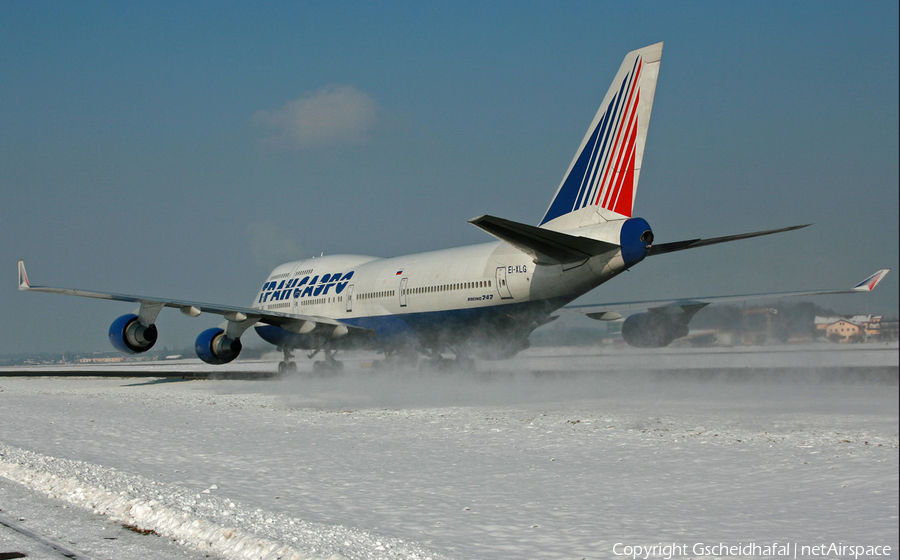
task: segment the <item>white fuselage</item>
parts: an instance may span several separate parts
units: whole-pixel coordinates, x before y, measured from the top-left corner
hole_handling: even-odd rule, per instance
[[[253,307],[271,311],[334,319],[374,331],[381,346],[400,341],[436,349],[446,344],[458,344],[488,329],[495,331],[514,328],[512,336],[524,339],[537,326],[545,322],[550,313],[622,271],[625,265],[619,250],[591,258],[577,265],[539,265],[528,255],[502,241],[388,258],[352,255],[335,255],[285,263],[273,270],[254,300]],[[256,328],[264,339],[281,346],[314,347],[320,343],[270,326]]]

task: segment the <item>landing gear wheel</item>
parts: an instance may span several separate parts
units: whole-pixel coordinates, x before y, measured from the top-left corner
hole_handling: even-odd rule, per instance
[[[297,373],[297,364],[292,361],[288,362],[279,362],[278,367],[278,374],[293,373]]]
[[[281,349],[284,356],[282,361],[278,365],[278,374],[291,373],[295,373],[297,369],[296,363],[292,361],[293,356],[291,348],[283,347],[279,349]]]
[[[444,358],[438,354],[435,357],[427,358],[418,362],[418,368],[420,372],[441,372],[446,371],[452,366],[453,362]]]
[[[330,361],[326,360],[324,361],[319,361],[313,362],[313,372],[320,375],[329,375],[342,374],[344,371],[344,366],[343,362],[335,360]]]
[[[474,358],[461,356],[457,358],[456,362],[459,369],[463,371],[475,371],[475,362]]]
[[[373,371],[395,370],[402,369],[416,369],[419,365],[419,358],[418,354],[410,352],[394,352],[383,359],[372,361],[372,367]]]
[[[476,371],[476,360],[468,356],[459,356],[454,359],[448,359],[444,358],[439,354],[429,358],[419,361],[418,367],[420,372],[436,372],[447,373],[472,372]]]

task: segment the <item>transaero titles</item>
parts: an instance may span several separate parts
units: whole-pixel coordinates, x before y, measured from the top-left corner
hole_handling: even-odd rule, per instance
[[[825,543],[809,545],[796,543],[740,543],[733,545],[722,543],[701,543],[690,544],[674,543],[650,545],[631,545],[623,543],[615,543],[612,550],[614,555],[636,559],[660,558],[664,560],[681,557],[711,556],[716,557],[781,557],[795,559],[824,557],[850,557],[854,558],[891,557],[892,547],[877,545],[855,545],[839,543]]]
[[[257,303],[265,303],[271,301],[281,301],[289,298],[297,299],[309,296],[316,297],[323,295],[329,295],[329,291],[333,286],[335,295],[340,294],[346,287],[355,272],[351,271],[346,273],[327,273],[322,275],[308,276],[301,279],[296,278],[289,280],[267,282],[263,287]]]

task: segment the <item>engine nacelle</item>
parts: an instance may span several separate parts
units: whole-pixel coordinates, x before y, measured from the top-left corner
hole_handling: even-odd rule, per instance
[[[655,348],[667,346],[676,339],[687,335],[689,331],[687,325],[680,321],[659,313],[648,312],[629,316],[622,325],[622,338],[631,346],[643,348]]]
[[[199,358],[206,363],[214,365],[220,365],[228,363],[237,358],[242,349],[242,345],[239,339],[233,339],[226,336],[224,330],[220,328],[212,328],[202,332],[195,341],[195,350]]]
[[[126,314],[116,319],[109,328],[109,336],[111,344],[119,351],[128,354],[135,354],[144,352],[152,348],[158,338],[158,332],[155,324],[143,325],[135,314]]]

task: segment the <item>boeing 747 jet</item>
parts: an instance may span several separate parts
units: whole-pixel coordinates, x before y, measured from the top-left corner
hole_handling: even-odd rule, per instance
[[[197,356],[208,364],[227,364],[242,352],[241,336],[252,326],[261,338],[284,351],[279,372],[296,371],[292,351],[300,349],[325,358],[313,363],[316,370],[336,371],[342,368],[334,353],[349,348],[383,349],[386,359],[414,363],[423,355],[440,364],[443,353],[454,353],[457,364],[471,366],[474,357],[502,360],[528,347],[530,333],[554,319],[559,309],[651,256],[803,228],[798,226],[715,238],[656,243],[648,221],[632,215],[664,44],[659,43],[627,53],[542,219],[535,226],[484,214],[468,221],[497,239],[483,244],[389,258],[355,255],[334,255],[285,263],[271,271],[248,307],[30,285],[22,260],[18,265],[19,289],[137,303],[139,308],[112,321],[108,335],[113,347],[129,355],[148,351],[157,340],[156,320],[163,307],[176,308],[191,318],[205,313],[223,316],[222,326],[202,331],[194,342]],[[620,319],[622,310],[642,308],[646,311],[628,317],[621,328],[624,341],[639,347],[662,347],[687,334],[689,321],[700,308],[715,301],[871,291],[889,271],[880,270],[853,288],[659,301],[635,301],[583,307],[579,310],[596,319]]]

